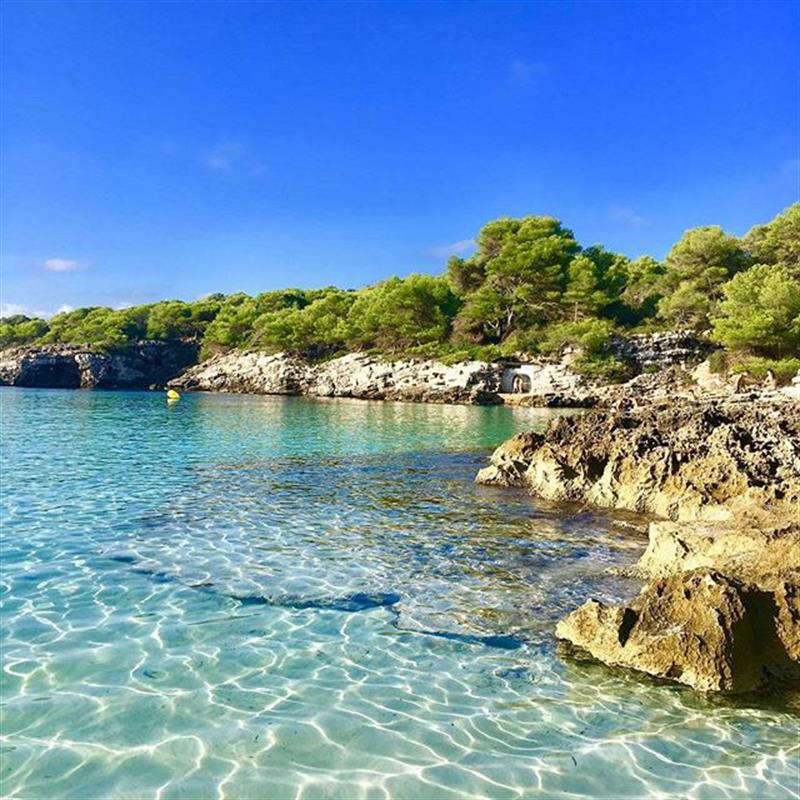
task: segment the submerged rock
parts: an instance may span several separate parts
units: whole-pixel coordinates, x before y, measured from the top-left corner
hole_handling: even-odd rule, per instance
[[[703,691],[745,692],[759,689],[776,681],[800,681],[799,615],[797,587],[784,584],[772,592],[741,582],[710,569],[699,569],[651,582],[629,606],[608,606],[591,599],[557,624],[556,637],[612,666],[631,668],[657,677],[671,679]]]

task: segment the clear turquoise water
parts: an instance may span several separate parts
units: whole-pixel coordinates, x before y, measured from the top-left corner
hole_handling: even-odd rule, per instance
[[[800,750],[796,695],[742,702],[708,701],[676,687],[557,659],[551,631],[558,616],[591,595],[613,599],[636,589],[604,571],[635,559],[642,537],[606,516],[544,506],[516,492],[477,487],[471,480],[492,447],[518,430],[542,424],[544,418],[532,410],[191,395],[169,408],[160,394],[47,391],[0,389],[2,413],[2,796],[10,798],[416,798],[614,797],[773,798],[800,797]]]

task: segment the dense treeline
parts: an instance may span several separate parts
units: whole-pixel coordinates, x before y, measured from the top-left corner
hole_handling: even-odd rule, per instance
[[[800,367],[800,204],[796,203],[767,224],[756,226],[741,240],[712,225],[687,231],[662,261],[646,256],[633,260],[595,245],[584,249],[558,220],[547,217],[504,218],[488,223],[477,236],[475,253],[467,258],[451,257],[444,276],[413,274],[405,278],[392,278],[359,290],[323,289],[270,291],[252,297],[245,294],[215,295],[193,302],[167,301],[117,310],[101,307],[62,312],[47,320],[17,316],[0,319],[0,347],[33,343],[76,343],[108,348],[144,339],[201,341],[203,356],[233,348],[298,351],[319,358],[354,350],[457,359],[467,357],[493,358],[518,352],[552,354],[571,343],[584,350],[578,365],[584,372],[612,377],[625,372],[607,347],[612,336],[623,331],[679,328],[705,332],[726,348],[728,364],[762,372],[771,365],[786,374]]]

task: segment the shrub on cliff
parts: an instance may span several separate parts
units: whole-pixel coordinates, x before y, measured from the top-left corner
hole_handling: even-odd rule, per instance
[[[551,355],[557,355],[567,346],[578,347],[581,352],[571,365],[574,370],[585,377],[616,382],[628,379],[632,374],[631,365],[624,362],[615,353],[611,345],[617,328],[609,320],[587,319],[582,321],[556,324],[543,331],[543,337],[539,343],[539,352]]]
[[[767,377],[768,373],[772,372],[778,385],[788,385],[800,371],[800,358],[771,359],[757,356],[745,355],[736,355],[729,362],[729,371],[735,374],[744,373],[752,379],[760,381]]]
[[[57,314],[49,320],[49,332],[41,339],[45,343],[72,343],[92,345],[101,349],[124,346],[132,341],[145,338],[148,306],[139,306],[117,310],[106,307],[83,308]]]
[[[216,317],[222,305],[223,296],[217,295],[190,303],[176,300],[156,303],[149,307],[145,329],[145,338],[159,340],[196,339],[200,337],[208,326]]]
[[[346,349],[349,334],[348,315],[356,299],[356,293],[332,288],[324,291],[322,295],[303,307],[294,306],[264,315],[257,320],[251,341],[256,347],[301,352],[324,356]]]
[[[263,321],[266,316],[288,308],[299,308],[308,304],[309,300],[302,290],[290,289],[286,290],[265,292],[253,297],[241,292],[225,297],[213,321],[208,324],[203,340],[202,355],[208,355],[216,351],[253,345],[254,333],[258,327],[259,320]]]
[[[578,347],[586,354],[597,355],[606,353],[615,330],[614,326],[609,320],[588,319],[577,322],[566,322],[553,325],[545,330],[539,345],[539,349],[542,353],[554,355],[558,353],[567,345]]]
[[[350,307],[347,318],[347,345],[352,349],[377,348],[389,351],[398,351],[412,347],[436,343],[442,344],[449,338],[452,320],[459,306],[459,300],[445,279],[421,274],[413,274],[404,279],[392,278],[358,292],[355,300]]]
[[[207,327],[217,314],[221,303],[221,296],[216,295],[191,303],[174,300],[119,309],[104,307],[81,308],[56,314],[46,323],[39,321],[43,327],[38,342],[89,345],[101,349],[124,346],[143,339],[170,340],[186,339],[199,340]]]

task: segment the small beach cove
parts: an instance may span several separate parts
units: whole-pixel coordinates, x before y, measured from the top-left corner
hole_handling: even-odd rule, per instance
[[[639,584],[608,572],[632,564],[647,544],[643,529],[620,515],[538,502],[520,490],[479,487],[472,479],[493,448],[519,431],[542,428],[555,412],[527,409],[191,394],[169,407],[158,393],[2,389],[2,409],[3,795],[12,798],[54,797],[175,798],[645,797],[652,796],[797,798],[799,703],[795,694],[756,700],[706,699],[682,688],[557,658],[553,630],[556,620],[591,596],[617,603],[636,593]]]

